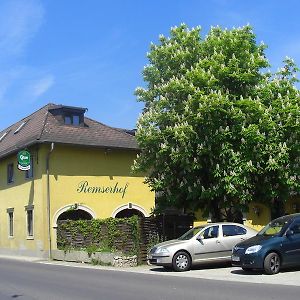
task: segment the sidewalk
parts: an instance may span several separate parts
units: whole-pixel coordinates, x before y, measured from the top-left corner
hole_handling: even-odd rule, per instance
[[[173,276],[185,278],[193,278],[228,281],[251,283],[268,284],[285,285],[300,286],[300,268],[296,269],[290,269],[284,270],[278,274],[274,275],[266,275],[259,271],[245,272],[240,268],[223,265],[220,268],[219,265],[213,265],[199,266],[187,272],[178,272],[168,271],[161,267],[144,265],[130,268],[119,268],[107,266],[91,265],[83,263],[78,263],[59,261],[49,261],[34,257],[6,256],[0,254],[0,258],[7,259],[12,259],[36,263],[55,265],[77,268],[81,268],[105,270],[117,272],[121,272],[140,273],[155,276]]]
[[[0,254],[0,259],[7,259],[23,261],[31,262],[35,262],[46,261],[45,259],[37,257],[24,256],[16,255],[8,255]]]

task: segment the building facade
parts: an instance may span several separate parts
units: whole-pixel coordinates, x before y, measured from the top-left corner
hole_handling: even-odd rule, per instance
[[[110,127],[85,117],[86,109],[53,104],[49,104],[29,116],[0,132],[0,254],[13,254],[43,257],[50,257],[52,250],[56,249],[56,228],[58,220],[71,219],[84,219],[131,216],[135,214],[147,217],[154,206],[154,194],[145,183],[143,175],[132,174],[131,167],[138,152],[138,148],[132,132]],[[30,154],[30,170],[24,171],[18,169],[17,154],[22,150],[27,150]]]

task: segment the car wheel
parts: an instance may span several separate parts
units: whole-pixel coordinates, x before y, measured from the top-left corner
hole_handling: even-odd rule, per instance
[[[280,258],[278,254],[273,252],[267,255],[264,260],[264,270],[266,274],[270,275],[277,274],[280,270]]]
[[[178,272],[188,271],[191,267],[191,259],[188,253],[184,252],[185,251],[180,251],[174,255],[172,263],[173,267],[174,270]]]

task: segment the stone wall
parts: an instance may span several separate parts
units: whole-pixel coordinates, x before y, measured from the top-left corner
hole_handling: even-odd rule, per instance
[[[124,256],[120,253],[114,253],[96,252],[89,255],[86,251],[78,251],[72,250],[68,251],[58,250],[52,250],[52,259],[62,261],[76,262],[85,263],[93,263],[101,265],[110,265],[116,267],[132,267],[137,266],[137,255],[131,256]]]

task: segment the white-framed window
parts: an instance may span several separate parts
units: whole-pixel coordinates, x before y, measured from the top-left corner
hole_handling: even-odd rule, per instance
[[[14,165],[13,163],[9,163],[7,166],[7,183],[9,184],[14,182]]]
[[[9,238],[13,238],[14,236],[14,208],[9,208],[7,209],[8,217],[8,234]]]
[[[34,235],[34,206],[32,205],[27,205],[29,206],[25,206],[26,218],[26,229],[27,239],[33,239]]]

